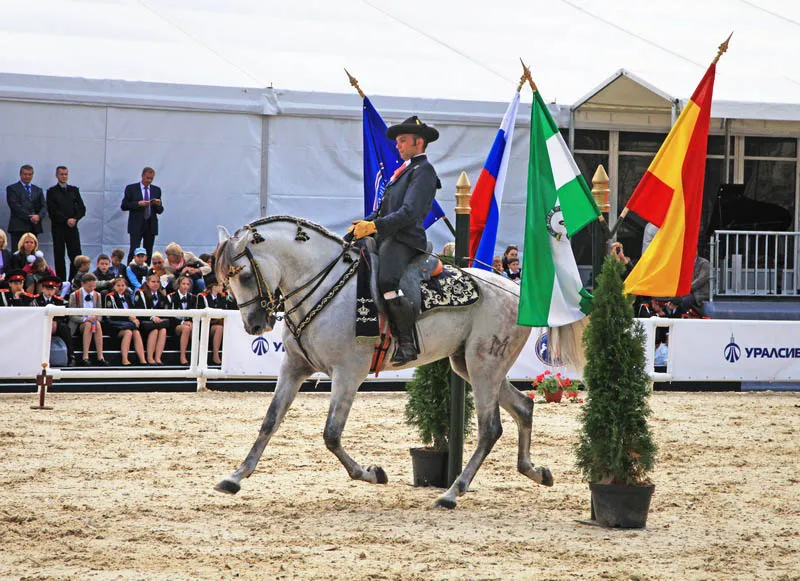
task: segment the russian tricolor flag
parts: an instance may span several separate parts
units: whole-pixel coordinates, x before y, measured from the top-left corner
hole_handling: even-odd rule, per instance
[[[490,270],[493,259],[499,222],[499,213],[510,154],[516,117],[520,101],[520,93],[516,92],[507,109],[482,171],[475,186],[471,197],[470,240],[470,262],[476,268]]]

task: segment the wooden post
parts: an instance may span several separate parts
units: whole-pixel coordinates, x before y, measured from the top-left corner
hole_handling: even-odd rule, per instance
[[[590,226],[590,230],[592,243],[592,282],[593,292],[596,287],[596,282],[601,270],[606,251],[606,245],[607,243],[604,230],[598,221],[593,221]],[[609,184],[609,178],[602,164],[599,164],[592,180],[592,194],[598,207],[607,220],[607,214],[610,210],[609,197],[610,193]]]
[[[463,464],[463,446],[465,417],[465,393],[466,389],[464,380],[451,370],[451,409],[449,439],[448,474],[448,486],[452,484],[461,473]],[[455,265],[463,268],[469,265],[470,211],[471,186],[466,172],[462,172],[456,184],[456,216]]]
[[[38,410],[52,410],[52,407],[45,406],[45,399],[47,390],[52,386],[53,377],[47,374],[47,363],[42,363],[42,372],[36,376],[36,383],[38,387],[39,395],[39,406],[31,406],[31,409]]]

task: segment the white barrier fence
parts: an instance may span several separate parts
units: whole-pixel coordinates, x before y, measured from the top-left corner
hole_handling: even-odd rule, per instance
[[[654,381],[800,381],[800,322],[785,321],[695,320],[641,319],[648,337],[645,347],[648,368]],[[242,378],[268,379],[277,377],[283,355],[283,325],[279,322],[271,332],[255,337],[245,334],[239,312],[210,309],[178,311],[129,309],[124,314],[140,317],[160,316],[193,319],[189,366],[181,369],[160,369],[145,367],[119,369],[97,368],[53,368],[49,371],[54,379],[91,378],[191,378],[196,379],[198,390],[204,389],[208,379]],[[79,309],[48,306],[43,308],[0,308],[0,378],[34,377],[49,360],[50,326],[53,316],[92,315],[111,316],[108,309]],[[581,379],[579,372],[548,364],[547,334],[534,329],[526,346],[509,373],[509,379],[519,381],[527,380],[549,369],[575,379]],[[211,320],[226,318],[221,369],[209,368],[207,362]],[[665,326],[669,332],[669,354],[665,370],[654,370],[655,329]],[[396,381],[410,378],[414,370],[395,371],[388,365],[378,378],[369,377],[366,381]]]

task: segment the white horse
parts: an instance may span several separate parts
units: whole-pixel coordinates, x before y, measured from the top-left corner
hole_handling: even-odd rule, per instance
[[[284,306],[286,329],[284,333],[285,354],[273,398],[254,444],[241,466],[215,487],[218,491],[234,494],[240,490],[240,481],[252,474],[268,442],[277,429],[303,382],[316,371],[331,377],[330,405],[323,436],[326,446],[340,460],[351,478],[381,485],[388,481],[384,469],[375,465],[363,467],[342,448],[341,437],[357,390],[368,374],[374,347],[355,340],[356,277],[348,278],[355,264],[344,259],[348,253],[357,258],[340,237],[320,226],[301,219],[277,216],[258,220],[230,235],[220,226],[220,243],[216,250],[216,272],[219,279],[228,279],[241,313],[246,331],[254,336],[273,328],[275,310]],[[501,405],[514,419],[518,428],[518,471],[538,483],[552,487],[553,479],[549,469],[531,464],[530,449],[533,402],[508,382],[506,376],[529,337],[531,329],[516,324],[520,287],[499,275],[476,269],[466,269],[478,284],[482,298],[468,308],[432,310],[417,320],[420,357],[406,368],[449,357],[453,370],[473,386],[478,425],[478,442],[472,457],[450,488],[435,501],[439,507],[454,508],[502,432],[499,409]]]

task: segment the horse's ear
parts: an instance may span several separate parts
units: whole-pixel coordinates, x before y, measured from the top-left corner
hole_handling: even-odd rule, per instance
[[[219,225],[217,226],[218,232],[218,236],[219,242],[220,244],[226,242],[230,237],[230,235],[228,231],[224,226]]]

